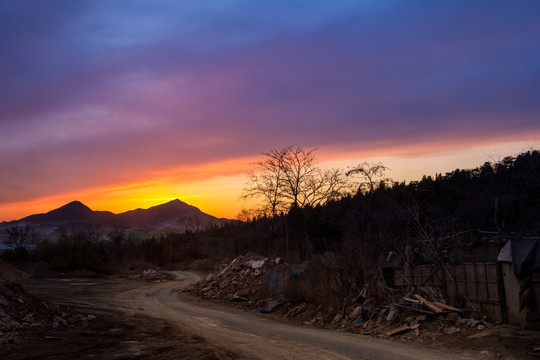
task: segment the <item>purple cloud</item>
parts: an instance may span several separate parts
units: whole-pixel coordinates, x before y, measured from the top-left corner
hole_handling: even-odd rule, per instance
[[[540,26],[537,18],[540,8],[538,1],[506,2],[501,1],[432,3],[391,1],[387,2],[281,1],[262,4],[249,1],[216,2],[76,1],[55,1],[44,3],[25,1],[4,1],[0,6],[0,79],[0,135],[0,168],[5,169],[0,176],[0,203],[52,194],[61,190],[74,190],[132,179],[144,172],[256,155],[262,151],[295,143],[307,146],[346,146],[360,150],[392,143],[407,144],[442,142],[461,137],[484,142],[501,137],[540,133]]]

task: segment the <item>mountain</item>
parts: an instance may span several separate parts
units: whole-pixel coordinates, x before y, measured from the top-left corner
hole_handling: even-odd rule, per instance
[[[137,209],[118,214],[119,219],[126,223],[133,228],[155,228],[175,230],[183,230],[188,229],[192,230],[205,228],[206,226],[224,223],[228,219],[219,219],[203,212],[199,209],[177,199],[167,203],[144,209]]]
[[[144,209],[137,209],[118,214],[107,211],[94,211],[79,201],[74,201],[44,214],[37,214],[26,217],[16,222],[22,222],[76,227],[97,224],[108,226],[116,224],[124,224],[133,229],[164,230],[176,231],[202,229],[210,225],[222,224],[228,221],[227,219],[219,219],[203,212],[199,209],[177,199],[167,203]]]
[[[19,220],[19,222],[43,223],[62,224],[74,224],[97,223],[106,223],[115,220],[116,215],[114,213],[106,211],[94,211],[79,201],[73,201],[57,209],[48,212],[44,214],[37,214],[29,216]]]

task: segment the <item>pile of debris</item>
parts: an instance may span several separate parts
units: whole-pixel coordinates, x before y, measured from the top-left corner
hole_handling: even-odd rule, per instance
[[[301,324],[327,328],[341,328],[352,332],[387,337],[412,333],[419,337],[422,328],[431,334],[435,333],[452,335],[468,329],[482,330],[493,325],[487,318],[478,319],[473,316],[467,316],[467,311],[448,305],[439,290],[432,288],[415,288],[405,296],[394,302],[384,301],[388,305],[382,306],[372,292],[363,290],[358,297],[347,301],[348,306],[340,306],[336,309],[329,304],[312,304],[308,303],[292,304],[281,295],[275,296],[271,290],[276,281],[303,281],[301,277],[295,278],[296,271],[291,270],[292,265],[282,264],[280,258],[272,260],[252,254],[243,256],[239,256],[229,263],[223,264],[215,274],[208,275],[204,280],[185,290],[204,298],[232,302],[243,302],[246,307],[260,307],[263,313],[277,312],[280,316]]]
[[[95,320],[95,316],[91,315],[86,316],[78,313],[69,308],[62,309],[29,293],[26,289],[17,282],[6,280],[1,280],[0,285],[0,339],[0,347],[5,345],[4,342],[14,343],[16,337],[6,335],[31,327],[54,327],[73,325]]]
[[[393,337],[399,335],[407,336],[412,332],[416,337],[420,336],[421,329],[425,329],[431,337],[437,334],[444,335],[451,335],[470,329],[482,330],[494,325],[486,318],[478,319],[465,315],[465,311],[440,301],[429,301],[426,294],[419,294],[416,290],[395,303],[384,306],[380,306],[377,300],[373,298],[365,299],[361,302],[335,310],[322,304],[317,305],[304,303],[292,308],[284,305],[282,316],[302,324],[328,328],[341,328],[352,332],[383,337]]]
[[[30,294],[18,283],[4,280],[0,284],[0,331],[6,331],[20,328],[24,326],[36,326],[41,325],[45,322],[50,320],[56,316],[61,315],[50,304]]]
[[[420,336],[421,326],[433,333],[452,335],[468,329],[482,330],[494,325],[486,317],[479,319],[465,315],[465,311],[440,301],[429,301],[424,294],[420,294],[415,290],[404,297],[397,303],[382,307],[378,307],[376,301],[368,299],[362,305],[352,308],[341,317],[334,318],[334,324],[338,323],[343,328],[348,328],[351,332],[390,337],[414,332],[415,336]]]
[[[139,280],[156,281],[160,282],[161,281],[165,281],[174,279],[174,275],[170,274],[171,273],[161,271],[157,271],[153,269],[146,269],[148,270],[144,270],[141,274],[134,275],[130,275],[129,278]]]
[[[239,256],[227,264],[222,265],[216,274],[211,274],[207,276],[205,280],[194,285],[188,291],[192,292],[204,298],[236,302],[250,302],[262,296],[266,296],[265,287],[266,279],[265,275],[269,269],[280,264],[281,259],[270,260],[254,254],[247,254],[244,256]]]

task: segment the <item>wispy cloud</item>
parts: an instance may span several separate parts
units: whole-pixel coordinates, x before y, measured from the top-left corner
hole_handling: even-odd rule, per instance
[[[12,0],[0,3],[0,79],[0,169],[10,169],[0,173],[0,205],[93,188],[143,182],[151,174],[164,173],[177,168],[201,168],[209,164],[231,164],[237,159],[251,158],[266,150],[296,143],[340,151],[363,153],[401,148],[419,154],[434,146],[512,141],[540,139],[540,27],[537,16],[540,6],[538,1],[488,1],[470,2],[370,1],[178,2],[114,1],[40,2]],[[231,175],[238,167],[215,170],[214,176]]]

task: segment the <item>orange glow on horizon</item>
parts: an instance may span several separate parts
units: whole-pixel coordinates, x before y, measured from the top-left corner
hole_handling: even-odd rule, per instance
[[[136,182],[99,187],[44,197],[20,202],[0,204],[0,221],[10,221],[23,218],[29,215],[48,212],[77,199],[94,210],[103,210],[119,213],[139,208],[149,208],[172,200],[178,199],[198,208],[202,211],[214,216],[234,219],[245,205],[239,198],[242,189],[247,179],[246,175],[250,164],[255,159],[247,158],[237,159],[191,167],[181,167],[152,173],[153,179],[146,179]]]
[[[47,212],[75,200],[79,200],[94,210],[105,210],[118,213],[139,208],[147,208],[173,200],[177,198],[213,216],[235,219],[242,209],[253,207],[254,202],[244,202],[239,198],[247,180],[247,175],[253,162],[262,159],[258,153],[256,157],[230,159],[225,161],[193,166],[158,170],[148,173],[147,177],[124,183],[66,192],[18,202],[0,204],[0,221],[9,221],[22,218],[32,214]],[[382,162],[391,169],[385,175],[397,181],[419,180],[423,175],[435,175],[436,172],[443,173],[460,168],[473,168],[481,165],[486,161],[497,161],[491,157],[496,155],[501,156],[515,155],[531,147],[538,147],[538,141],[510,141],[498,143],[482,143],[463,140],[459,143],[426,143],[409,146],[395,146],[377,150],[355,151],[346,145],[340,148],[334,147],[324,147],[315,154],[322,166],[345,168],[357,165],[363,161]]]

